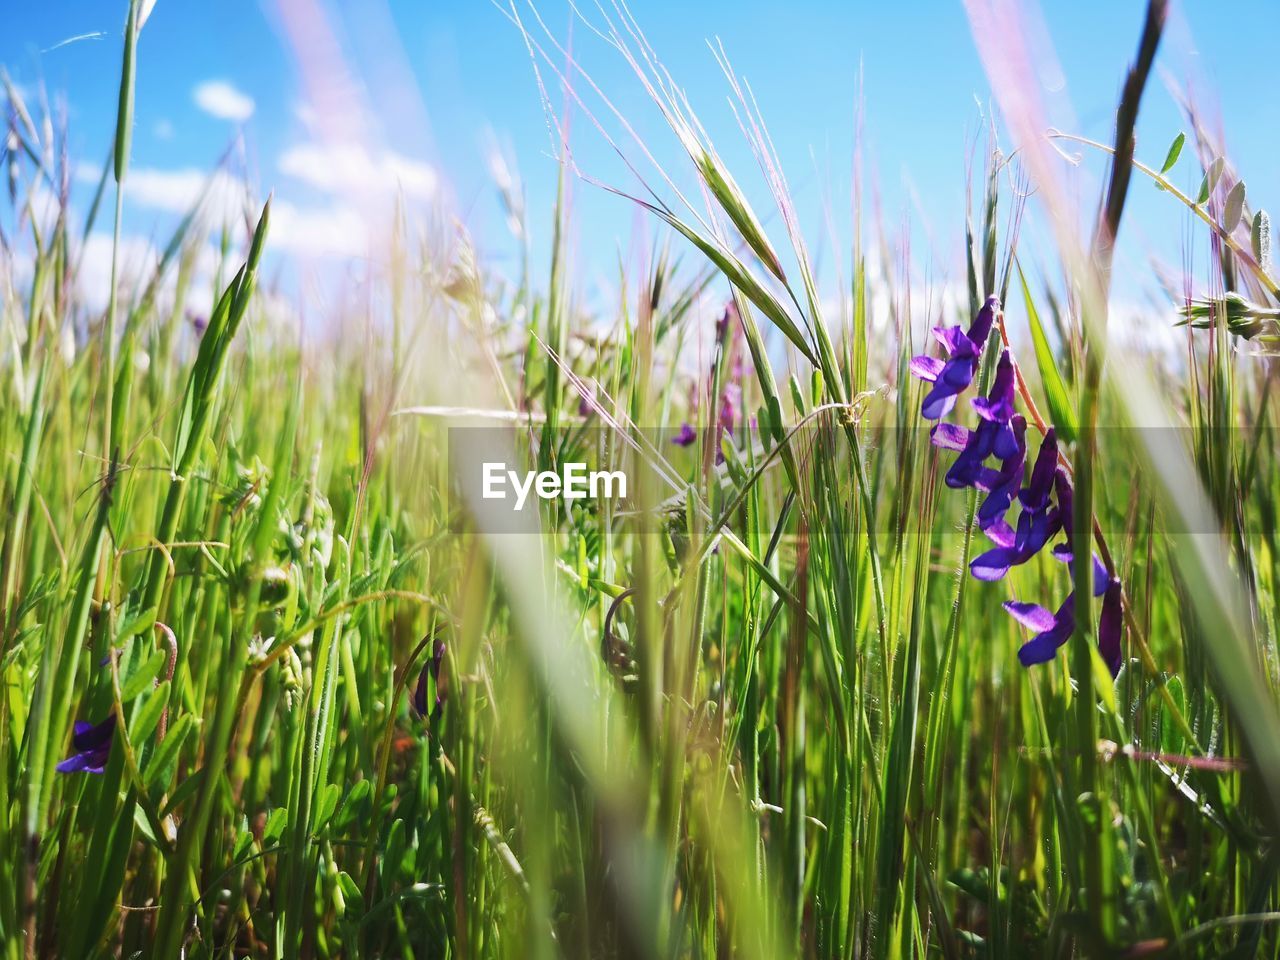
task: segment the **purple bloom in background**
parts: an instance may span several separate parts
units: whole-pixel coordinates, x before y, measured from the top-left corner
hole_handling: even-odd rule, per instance
[[[78,721],[74,723],[73,744],[74,753],[56,766],[56,770],[63,773],[82,772],[102,774],[109,759],[116,723],[115,712],[110,712],[106,719],[96,726],[84,721]]]
[[[440,712],[444,703],[444,694],[439,682],[439,675],[446,648],[444,640],[437,640],[431,659],[422,667],[411,703],[414,712],[420,719],[432,719]],[[433,705],[428,710],[429,681],[435,685],[436,694]]]
[[[721,395],[721,404],[719,416],[719,423],[722,430],[733,432],[737,424],[742,404],[742,392],[741,387],[734,383],[729,383],[724,388]]]
[[[726,304],[724,309],[715,324],[715,331],[717,339],[723,339],[727,333],[736,332],[737,328],[738,313],[736,302],[730,299]]]
[[[1110,670],[1113,677],[1117,675],[1122,664],[1121,640],[1122,626],[1122,590],[1120,580],[1113,578],[1107,585],[1103,599],[1098,630],[1098,640],[1099,652]]]
[[[695,429],[687,422],[683,422],[675,437],[673,437],[671,442],[682,447],[689,447],[696,439],[697,435]]]

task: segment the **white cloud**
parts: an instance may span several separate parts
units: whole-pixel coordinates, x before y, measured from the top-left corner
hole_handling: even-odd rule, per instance
[[[410,199],[427,200],[435,197],[439,177],[432,166],[390,150],[371,152],[358,144],[328,144],[309,141],[291,146],[279,157],[279,167],[282,172],[319,190],[329,193],[367,195],[371,192],[387,194],[402,191]]]
[[[333,257],[356,258],[367,256],[369,252],[369,225],[359,211],[347,205],[336,205],[326,208],[313,208],[301,207],[284,200],[277,199],[272,204],[270,229],[268,244],[269,249],[313,257]]]
[[[109,232],[95,231],[87,236],[80,254],[80,265],[75,280],[81,300],[91,311],[101,311],[107,307],[111,285],[111,270],[113,250],[113,238]],[[133,235],[121,236],[119,263],[119,284],[122,291],[134,291],[150,277],[159,258],[158,250],[145,238]]]
[[[194,168],[167,170],[152,168],[139,168],[130,171],[126,186],[126,199],[128,203],[168,212],[186,214],[205,192],[204,210],[212,216],[214,224],[221,224],[239,216],[244,210],[247,190],[244,183],[223,170],[217,170],[212,175]]]
[[[219,119],[240,122],[247,120],[253,114],[255,107],[253,99],[225,80],[209,80],[197,85],[193,92],[193,97],[197,105],[207,113]]]

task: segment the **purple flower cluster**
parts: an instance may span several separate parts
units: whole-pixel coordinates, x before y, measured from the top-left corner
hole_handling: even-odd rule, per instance
[[[729,375],[720,392],[716,414],[716,423],[720,434],[734,432],[741,421],[743,410],[742,381],[749,371],[740,335],[741,331],[736,304],[730,300],[715,325],[716,340],[728,354],[728,361],[726,365]],[[687,448],[696,441],[698,433],[689,421],[682,423],[671,443]],[[691,408],[697,408],[701,385],[697,385],[690,401]],[[717,451],[717,463],[723,461],[723,454]]]
[[[1052,427],[1046,431],[1027,477],[1026,419],[1015,408],[1015,371],[1008,349],[1001,353],[989,395],[970,401],[980,421],[973,429],[939,421],[931,430],[933,444],[959,453],[944,479],[949,488],[974,488],[986,494],[977,512],[978,527],[994,545],[970,563],[970,572],[978,580],[995,581],[1036,555],[1060,532],[1066,540],[1052,547],[1050,555],[1072,567],[1075,553],[1072,541],[1073,490],[1069,475],[1059,463],[1057,438]],[[1001,302],[990,296],[967,332],[958,326],[933,328],[934,337],[948,351],[945,359],[920,355],[910,361],[911,374],[932,385],[922,402],[921,414],[927,420],[938,420],[953,410],[957,397],[971,385]],[[1070,593],[1054,613],[1035,603],[1008,601],[1003,606],[1020,624],[1036,632],[1019,650],[1019,660],[1024,666],[1050,661],[1075,630],[1075,595]],[[1097,557],[1092,556],[1094,596],[1103,596],[1098,639],[1100,652],[1114,676],[1121,666],[1121,583],[1109,575]],[[1015,526],[1006,519],[1015,500],[1020,508]]]

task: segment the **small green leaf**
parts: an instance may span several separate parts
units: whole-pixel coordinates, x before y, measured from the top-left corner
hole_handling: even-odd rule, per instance
[[[175,723],[150,759],[144,772],[144,783],[149,789],[163,777],[167,780],[176,759],[184,741],[194,726],[193,715],[184,713]]]
[[[353,786],[344,799],[337,815],[334,819],[334,829],[339,832],[343,831],[363,813],[363,809],[372,791],[372,783],[366,779],[359,781]]]
[[[1018,272],[1025,303],[1037,364],[1051,419],[1060,439],[1070,442],[1075,439],[1078,431],[1076,415],[1065,383],[1059,371],[1025,278],[1019,264]]]
[[[151,736],[157,725],[169,698],[170,686],[169,681],[162,681],[148,696],[130,727],[130,735],[134,742],[138,743]]]
[[[1202,205],[1207,202],[1217,185],[1223,171],[1224,163],[1223,158],[1219,157],[1212,161],[1206,171],[1196,201],[1197,205]]]
[[[270,814],[264,827],[262,841],[264,849],[275,845],[283,834],[287,824],[287,809],[283,807],[277,807]]]
[[[167,658],[167,651],[156,650],[141,665],[122,680],[121,693],[121,703],[129,703],[154,683]]]
[[[1160,171],[1163,176],[1171,170],[1178,160],[1186,139],[1184,133],[1179,132],[1169,147],[1165,160]]]
[[[335,811],[341,794],[340,788],[336,783],[326,784],[318,799],[314,827],[314,831],[317,835],[322,831]]]
[[[155,609],[143,610],[130,609],[128,613],[119,621],[114,642],[117,647],[123,646],[125,641],[151,628],[155,624],[156,614]]]
[[[249,827],[247,818],[242,815],[240,828],[233,848],[232,859],[233,863],[238,863],[247,856],[252,849],[254,842],[254,837]]]
[[[1242,218],[1246,192],[1244,180],[1238,180],[1231,189],[1225,203],[1222,227],[1228,234],[1234,230]]]

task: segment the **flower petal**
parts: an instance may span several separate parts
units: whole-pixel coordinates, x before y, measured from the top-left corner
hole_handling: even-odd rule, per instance
[[[926,395],[922,403],[921,414],[924,419],[935,420],[946,416],[953,408],[955,404],[955,393],[943,384],[939,383]]]
[[[949,423],[938,423],[931,429],[931,442],[941,448],[962,451],[968,443],[970,431],[963,427]]]
[[[920,355],[912,358],[909,365],[909,370],[912,375],[926,382],[934,382],[943,368],[945,361],[939,358],[930,357],[926,355]]]
[[[1008,548],[1013,547],[1015,540],[1015,533],[1013,529],[1005,519],[1000,518],[992,522],[984,524],[980,522],[979,527],[987,537],[998,546]]]
[[[1122,632],[1122,595],[1121,584],[1118,579],[1112,579],[1105,588],[1098,628],[1098,641],[1099,651],[1114,677],[1118,674],[1122,663],[1121,638]]]
[[[1041,633],[1053,629],[1056,623],[1053,613],[1041,605],[1028,602],[1008,601],[1003,604],[1004,609],[1023,626]]]
[[[1003,578],[1013,564],[1017,562],[1017,551],[1011,548],[1001,547],[996,547],[982,554],[970,563],[970,572],[976,579],[989,582]]]
[[[993,326],[996,312],[1000,309],[1000,299],[995,296],[989,296],[967,332],[968,339],[979,349],[984,346]]]

